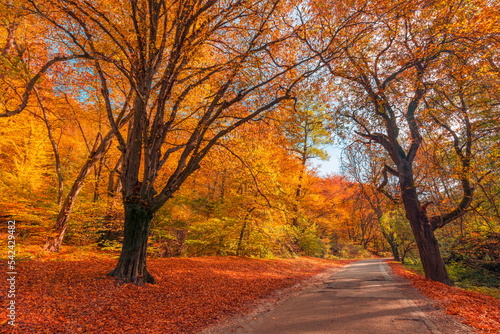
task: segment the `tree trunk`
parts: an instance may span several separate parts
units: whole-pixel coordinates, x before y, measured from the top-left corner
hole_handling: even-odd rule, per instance
[[[133,283],[137,285],[143,285],[146,283],[156,283],[155,279],[147,270],[146,264],[147,248],[149,234],[150,224],[153,216],[143,204],[134,202],[124,202],[125,212],[124,237],[122,249],[118,263],[115,269],[110,272],[109,276],[117,277],[122,283]]]
[[[393,244],[390,244],[394,259],[397,261],[401,261],[401,257],[400,257],[398,245],[395,243],[391,243]]]
[[[303,190],[302,191],[303,184],[302,186],[304,176],[306,169],[307,156],[304,153],[301,159],[301,169],[298,182],[295,193],[295,201],[293,206],[292,211],[294,215],[292,219],[292,226],[297,227],[299,226],[299,220],[300,202]]]
[[[59,212],[54,229],[55,237],[50,237],[44,246],[44,250],[54,252],[58,252],[63,241],[72,209],[80,191],[82,188],[85,180],[92,168],[99,160],[109,147],[114,136],[113,132],[108,134],[98,146],[99,136],[89,157],[81,169],[79,174],[75,180]]]
[[[241,229],[238,241],[236,253],[237,256],[241,256],[242,251],[242,247],[245,234],[247,226],[247,219],[245,218]]]
[[[404,181],[402,184],[402,197],[405,208],[406,216],[411,226],[419,252],[419,254],[426,277],[428,278],[452,286],[444,261],[441,256],[439,248],[438,242],[435,236],[434,231],[430,223],[425,210],[422,210],[418,200],[416,191],[414,187],[405,187]]]
[[[423,225],[423,230],[418,237],[415,237],[419,251],[421,261],[427,278],[452,286],[444,261],[441,256],[438,243],[430,224],[421,220],[419,223]]]
[[[122,184],[117,171],[120,169],[123,163],[123,155],[122,155],[116,164],[116,165],[114,169],[110,171],[109,175],[108,184],[108,196],[111,197],[115,197],[122,189]]]
[[[252,207],[247,213],[244,218],[243,221],[242,229],[241,229],[238,241],[236,254],[237,256],[241,256],[242,254],[242,250],[243,242],[247,229],[249,219],[251,214],[256,208],[254,207]]]
[[[99,160],[99,161],[98,165],[94,166],[94,177],[95,175],[94,182],[94,189],[93,200],[94,202],[98,202],[99,198],[99,187],[101,179],[102,171],[104,164],[104,160],[105,156],[103,155],[102,155]]]
[[[385,239],[389,244],[391,248],[391,251],[396,262],[397,261],[401,261],[401,258],[399,252],[398,244],[395,237],[394,232],[390,231],[391,232],[384,231],[382,227],[382,233]]]
[[[67,229],[67,225],[70,217],[71,212],[77,197],[80,191],[83,186],[84,181],[90,170],[91,166],[87,162],[80,172],[77,178],[73,184],[59,212],[54,229],[55,236],[48,239],[44,246],[44,250],[52,252],[57,252],[59,251]]]
[[[53,237],[50,237],[46,242],[43,248],[45,251],[54,252],[59,252],[61,246],[67,229],[67,219],[65,219],[62,223],[61,228],[57,228],[56,231],[57,235]],[[69,218],[69,216],[65,216],[64,218]]]

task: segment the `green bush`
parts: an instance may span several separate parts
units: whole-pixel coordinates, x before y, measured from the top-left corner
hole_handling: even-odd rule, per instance
[[[99,245],[102,250],[112,251],[116,252],[120,252],[123,244],[116,240],[103,240]]]
[[[369,251],[365,249],[360,245],[351,243],[347,243],[337,242],[331,246],[331,253],[334,257],[344,259],[354,259],[369,258],[373,256]]]
[[[325,245],[319,237],[316,224],[312,224],[306,228],[298,236],[298,245],[304,254],[304,255],[316,257],[325,257],[327,250],[327,245]]]
[[[475,287],[479,287],[500,288],[500,277],[491,273],[490,271],[483,269],[479,267],[473,267],[466,264],[457,262],[453,262],[447,266],[450,277],[452,281],[458,285],[466,288]]]

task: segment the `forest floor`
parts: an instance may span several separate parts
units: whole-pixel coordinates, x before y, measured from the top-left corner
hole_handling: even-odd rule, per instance
[[[118,285],[115,279],[106,276],[116,263],[116,259],[106,258],[106,254],[81,253],[77,255],[63,252],[57,256],[49,255],[29,260],[22,260],[17,264],[16,309],[16,328],[9,326],[5,315],[0,313],[0,333],[177,333],[195,333],[221,320],[235,315],[251,312],[264,298],[273,303],[281,298],[279,293],[302,289],[298,284],[321,273],[336,271],[354,260],[327,260],[311,258],[283,259],[251,259],[236,257],[173,258],[148,260],[148,268],[157,280],[158,284],[139,287],[130,284]],[[464,323],[477,329],[478,333],[498,333],[500,326],[500,301],[492,297],[448,286],[428,280],[417,274],[404,270],[399,264],[391,263],[392,270],[409,281],[425,295],[438,301],[439,305],[448,313],[461,318]],[[5,305],[6,299],[5,294],[0,294],[1,305]],[[5,306],[1,312],[6,312]]]
[[[116,263],[116,259],[91,258],[69,261],[63,253],[59,260],[24,260],[17,264],[16,325],[14,329],[8,324],[6,314],[0,317],[0,333],[7,333],[141,333],[194,333],[224,317],[248,311],[260,300],[278,290],[290,287],[308,278],[331,268],[339,268],[351,262],[347,260],[325,260],[308,258],[264,260],[234,257],[175,258],[149,260],[148,267],[157,280],[158,284],[139,287],[129,284],[117,285],[116,280],[106,276]],[[2,295],[2,306],[6,297]]]

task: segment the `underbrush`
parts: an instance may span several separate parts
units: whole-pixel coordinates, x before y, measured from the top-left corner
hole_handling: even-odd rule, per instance
[[[475,267],[472,267],[462,263],[452,263],[447,266],[450,277],[451,280],[458,286],[465,289],[490,295],[496,298],[500,298],[500,277],[494,273],[484,269]]]

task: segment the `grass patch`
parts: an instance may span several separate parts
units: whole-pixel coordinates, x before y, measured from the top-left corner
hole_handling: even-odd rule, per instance
[[[450,277],[451,280],[458,286],[465,289],[490,295],[496,298],[500,298],[500,278],[493,273],[485,269],[472,267],[462,263],[453,263],[447,266]]]

